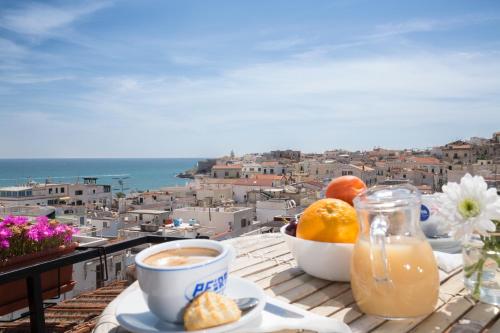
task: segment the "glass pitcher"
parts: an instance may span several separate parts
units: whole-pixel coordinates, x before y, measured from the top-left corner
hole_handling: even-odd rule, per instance
[[[351,284],[353,295],[360,309],[367,314],[379,316],[388,319],[405,319],[425,316],[433,311],[437,301],[439,288],[439,278],[437,266],[431,247],[420,228],[420,193],[416,188],[410,185],[399,185],[395,186],[375,186],[355,198],[354,203],[361,228],[361,232],[353,251],[351,270]]]

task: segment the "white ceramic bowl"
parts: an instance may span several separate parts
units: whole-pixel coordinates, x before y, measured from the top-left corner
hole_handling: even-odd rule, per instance
[[[335,243],[321,242],[306,240],[291,236],[285,233],[286,224],[280,230],[292,254],[300,268],[310,275],[323,279],[334,281],[350,281],[350,269],[351,257],[354,245],[350,243]]]

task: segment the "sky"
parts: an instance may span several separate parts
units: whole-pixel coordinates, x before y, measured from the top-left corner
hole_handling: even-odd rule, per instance
[[[0,0],[0,158],[92,157],[210,157],[226,155],[233,149],[237,155],[288,148],[311,152],[322,152],[329,149],[369,150],[376,146],[388,148],[426,148],[473,136],[489,137],[500,128],[500,1],[357,1],[271,1],[267,0],[235,1],[74,0],[40,2]]]

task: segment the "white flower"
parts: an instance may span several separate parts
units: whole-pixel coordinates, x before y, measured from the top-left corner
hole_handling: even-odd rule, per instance
[[[441,205],[438,213],[444,217],[445,227],[455,239],[462,239],[469,236],[474,233],[478,233],[482,235],[486,235],[488,231],[495,231],[495,224],[490,220],[495,219],[500,219],[500,198],[494,188],[488,189],[486,183],[482,177],[478,176],[473,177],[468,173],[461,179],[460,184],[454,183],[449,183],[443,187],[443,193],[439,195],[438,199]]]

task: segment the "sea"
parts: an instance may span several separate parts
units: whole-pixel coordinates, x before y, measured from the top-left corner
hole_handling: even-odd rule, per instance
[[[175,177],[180,173],[195,167],[198,161],[204,158],[101,158],[97,159],[87,158],[72,158],[70,159],[0,159],[0,187],[25,184],[30,181],[41,183],[49,182],[62,183],[68,183],[83,182],[83,177],[97,177],[97,183],[111,185],[114,193],[122,191],[126,193],[158,189],[165,186],[184,185],[190,180]]]

